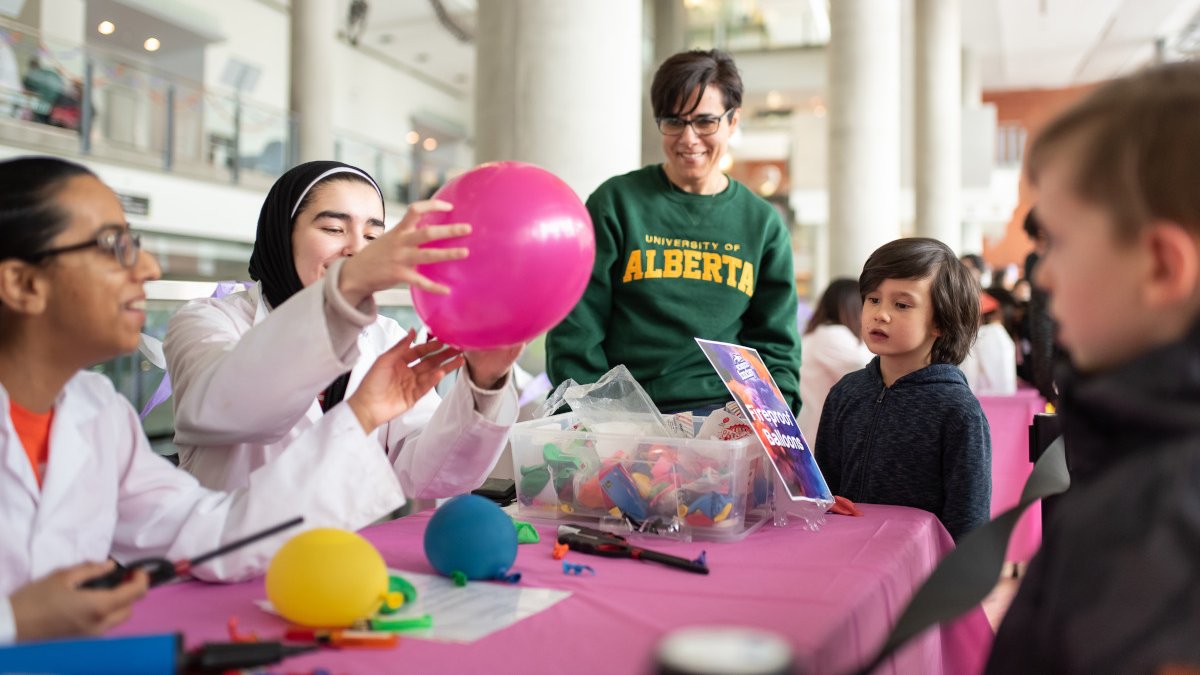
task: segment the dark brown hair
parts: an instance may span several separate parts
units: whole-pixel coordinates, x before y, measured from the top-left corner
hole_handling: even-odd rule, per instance
[[[30,261],[37,260],[40,251],[49,247],[51,241],[69,226],[67,212],[56,202],[55,197],[69,179],[80,176],[95,176],[90,170],[80,164],[53,157],[31,157],[17,158],[0,162],[0,227],[0,260],[15,258]]]
[[[694,104],[689,110],[676,109],[687,104],[691,96],[699,89],[701,96],[708,85],[713,85],[722,90],[724,109],[740,108],[742,103],[743,85],[739,72],[731,56],[723,51],[714,49],[709,51],[695,50],[678,53],[665,60],[656,71],[650,90],[650,96],[653,112],[656,119],[685,116],[693,112],[700,102],[700,96],[696,97]]]
[[[1200,233],[1200,166],[1200,62],[1183,62],[1158,66],[1104,85],[1046,126],[1036,137],[1028,154],[1027,171],[1031,183],[1037,184],[1040,172],[1056,159],[1067,158],[1074,193],[1085,201],[1108,210],[1112,215],[1118,240],[1130,241],[1147,223],[1159,219],[1174,221],[1195,233]]]
[[[859,282],[862,298],[878,289],[885,279],[931,279],[931,292],[934,324],[940,333],[932,345],[931,363],[960,364],[966,357],[975,340],[979,328],[980,312],[979,285],[949,247],[940,241],[929,238],[901,238],[884,245],[871,254],[864,266]]]
[[[846,327],[861,340],[861,318],[863,299],[859,291],[858,281],[850,278],[840,278],[832,281],[821,296],[805,329],[805,335],[812,332],[820,325],[841,325]]]

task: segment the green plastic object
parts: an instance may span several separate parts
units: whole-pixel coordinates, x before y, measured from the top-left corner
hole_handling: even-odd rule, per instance
[[[450,576],[455,586],[460,587],[466,587],[468,579],[467,576],[464,572],[456,570]]]
[[[401,618],[379,619],[374,619],[370,620],[369,625],[370,629],[376,631],[390,631],[395,632],[431,628],[433,624],[433,620],[431,614],[425,614],[418,616]]]
[[[540,465],[521,467],[520,492],[523,496],[531,497],[538,494],[543,490],[550,480],[550,473],[547,464]]]
[[[514,519],[514,525],[516,529],[518,540],[518,544],[530,544],[540,542],[540,535],[536,529],[531,523],[520,521]]]
[[[389,607],[386,603],[380,607],[379,614],[389,615],[393,614],[401,610],[404,606],[415,601],[417,597],[417,592],[415,587],[411,583],[399,576],[395,575],[389,575],[389,593],[400,593],[404,599],[404,604],[394,607]]]

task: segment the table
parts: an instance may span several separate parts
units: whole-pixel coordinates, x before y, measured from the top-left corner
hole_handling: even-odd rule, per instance
[[[1008,396],[978,396],[979,401],[990,425],[992,448],[992,487],[991,514],[993,518],[1017,504],[1033,465],[1029,460],[1029,447],[1028,428],[1034,415],[1045,410],[1045,401],[1034,388],[1019,388],[1016,394]],[[1011,562],[1028,562],[1041,546],[1041,505],[1035,503],[1022,516],[1010,540],[1005,560]]]
[[[568,576],[551,556],[552,526],[539,526],[542,543],[520,546],[514,570],[523,573],[521,585],[569,590],[573,595],[540,613],[470,644],[450,644],[408,638],[397,649],[328,651],[288,660],[285,671],[322,667],[338,673],[410,672],[415,673],[647,673],[656,642],[674,627],[705,624],[733,624],[774,630],[790,640],[800,671],[807,673],[845,673],[866,660],[876,649],[910,596],[954,543],[932,514],[907,507],[861,505],[865,517],[829,516],[821,531],[810,532],[797,523],[781,528],[765,526],[738,543],[655,543],[654,548],[692,559],[705,549],[712,574],[703,576],[639,561],[570,554],[566,560],[595,567],[595,576]],[[283,621],[256,608],[251,601],[265,597],[261,580],[231,585],[209,585],[194,581],[154,588],[137,606],[131,619],[112,633],[124,635],[181,630],[190,646],[206,640],[225,640],[227,619],[237,614],[241,631],[257,631],[264,639],[281,634]],[[929,631],[875,672],[880,673],[974,673],[980,671],[993,635],[980,608],[952,624]],[[433,573],[423,554],[421,540],[431,512],[423,512],[363,530],[392,568]]]

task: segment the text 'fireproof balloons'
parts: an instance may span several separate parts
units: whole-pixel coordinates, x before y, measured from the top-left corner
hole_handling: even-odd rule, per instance
[[[544,169],[521,162],[496,162],[479,166],[447,182],[433,197],[453,204],[452,211],[425,214],[418,226],[469,222],[473,231],[465,237],[430,242],[425,246],[444,247],[468,246],[469,254],[465,259],[418,266],[419,273],[452,289],[448,296],[412,288],[415,309],[432,334],[447,343],[463,349],[487,349],[525,342],[553,327],[569,313],[585,290],[593,267],[595,244],[591,219],[581,200],[567,184]]]

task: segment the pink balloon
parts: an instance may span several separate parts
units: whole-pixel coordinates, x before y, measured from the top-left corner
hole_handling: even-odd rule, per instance
[[[463,349],[486,349],[516,344],[533,338],[556,325],[570,312],[585,290],[594,264],[595,244],[592,223],[586,208],[570,187],[548,171],[524,162],[496,162],[479,166],[447,182],[433,197],[453,204],[452,211],[426,214],[417,227],[435,224],[471,223],[473,232],[466,237],[437,241],[426,246],[468,246],[467,259],[418,266],[418,272],[452,289],[449,295],[436,295],[414,287],[412,293],[415,309],[435,337]]]

